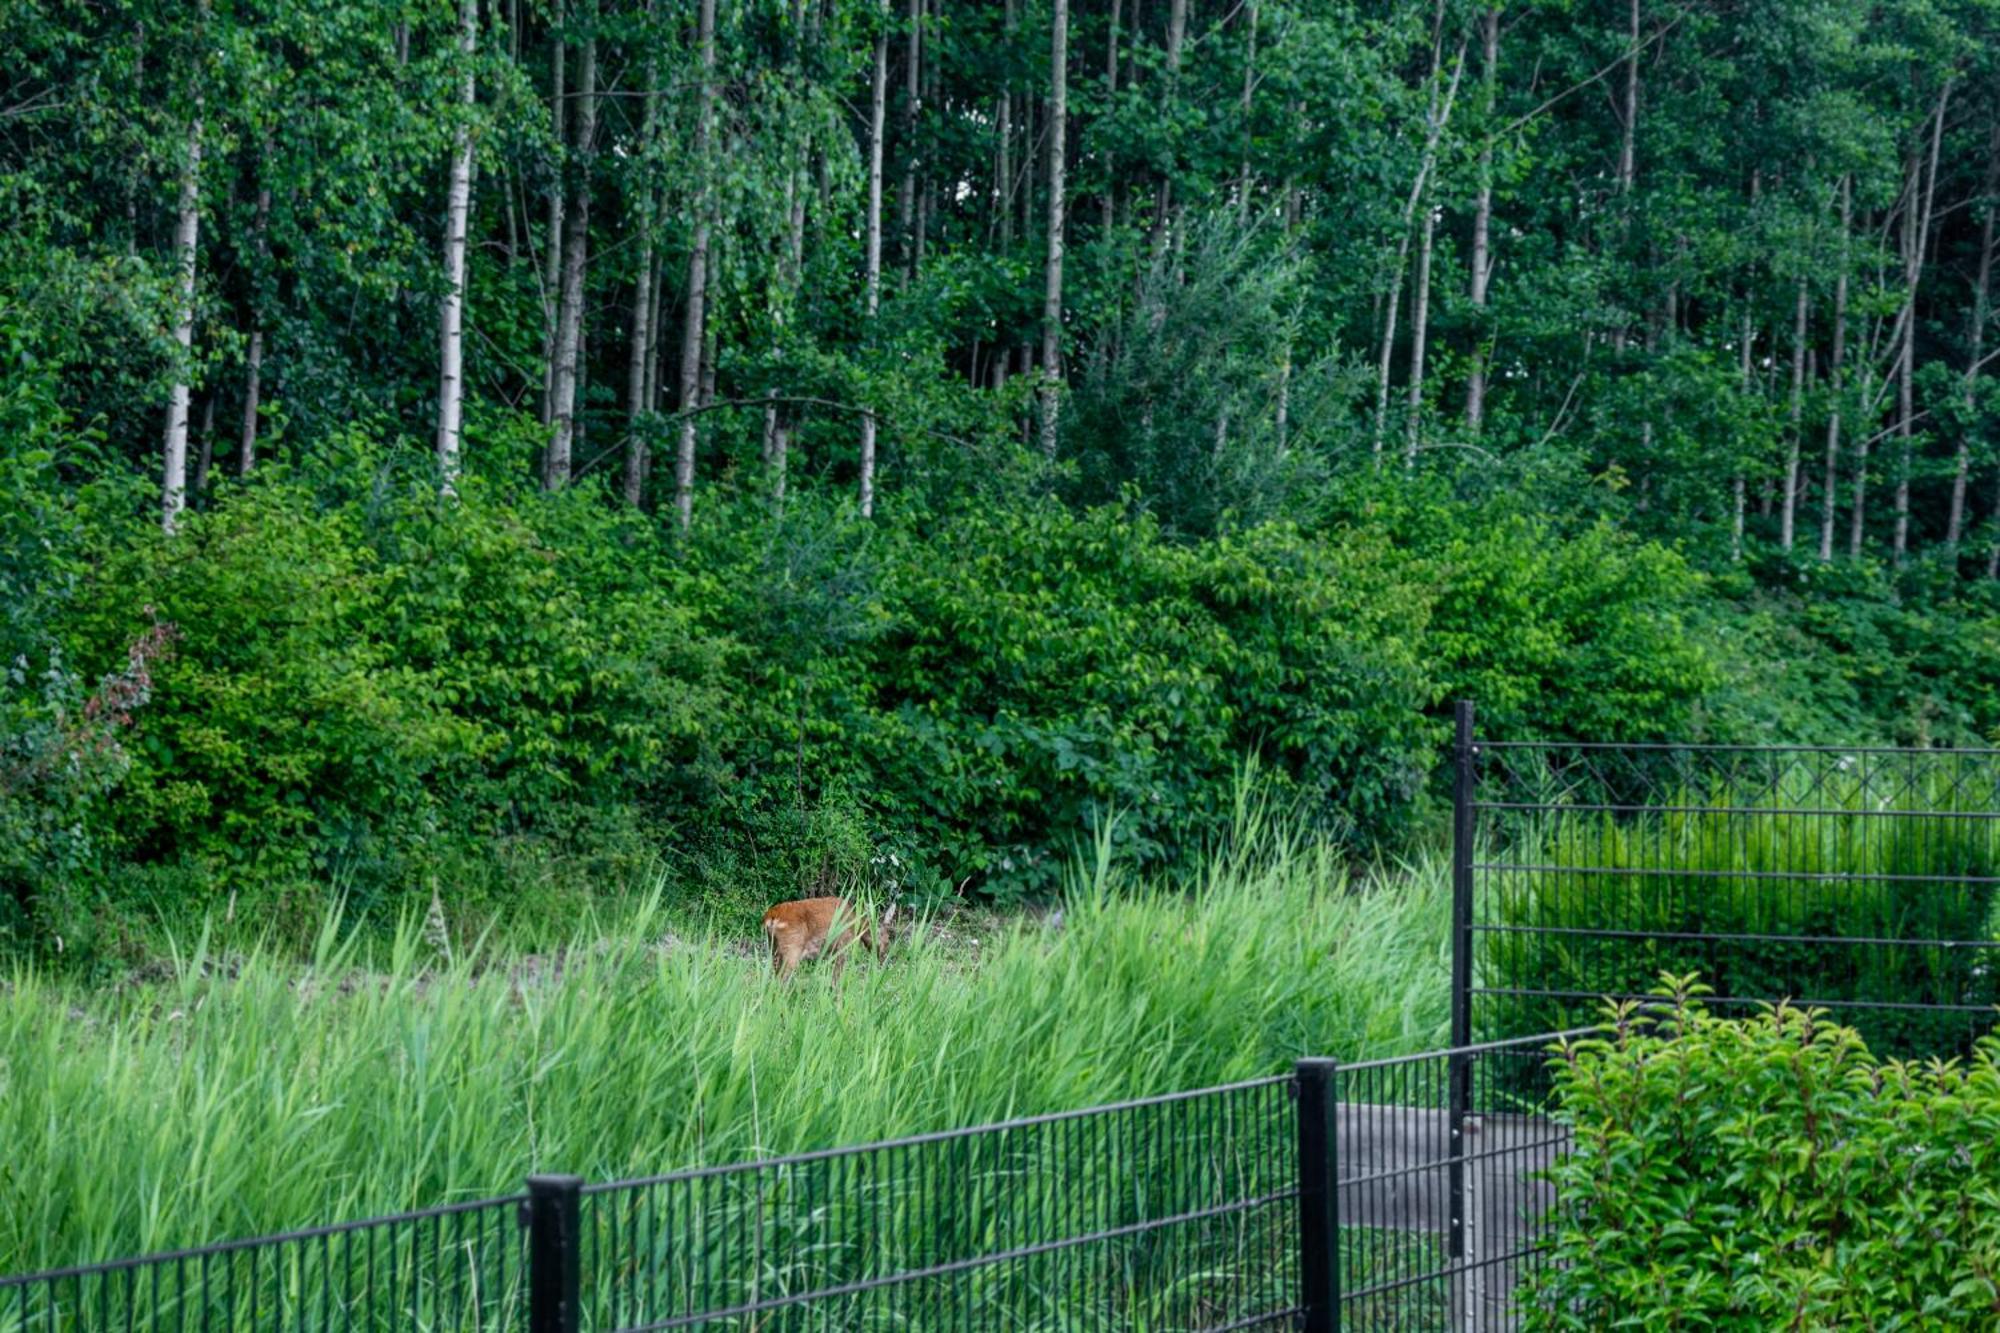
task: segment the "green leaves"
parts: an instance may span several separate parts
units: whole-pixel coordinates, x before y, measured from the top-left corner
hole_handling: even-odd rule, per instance
[[[1573,1126],[1574,1152],[1553,1169],[1561,1222],[1549,1264],[1537,1270],[1524,1301],[1524,1328],[1534,1330],[1623,1328],[1961,1330],[1992,1323],[2000,1258],[2000,1215],[1990,1206],[2000,1191],[2000,1042],[1990,1037],[1968,1062],[1919,1065],[1877,1061],[1854,1033],[1825,1014],[1782,1007],[1742,1022],[1723,1021],[1704,1011],[1692,978],[1666,977],[1656,1005],[1620,1008],[1603,1035],[1565,1045],[1553,1064],[1563,1117]]]

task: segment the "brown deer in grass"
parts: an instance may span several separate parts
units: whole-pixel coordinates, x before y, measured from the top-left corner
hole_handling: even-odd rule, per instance
[[[824,896],[776,904],[763,917],[763,930],[771,944],[774,969],[781,981],[790,979],[802,960],[828,956],[835,981],[839,980],[849,950],[856,943],[875,954],[878,964],[884,960],[889,942],[888,933],[897,913],[894,905],[889,907],[871,929],[866,917],[847,900],[837,896]]]

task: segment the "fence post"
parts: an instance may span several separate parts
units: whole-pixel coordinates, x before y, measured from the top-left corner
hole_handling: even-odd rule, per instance
[[[1472,915],[1473,903],[1473,844],[1475,833],[1472,807],[1475,781],[1474,710],[1472,702],[1461,700],[1455,706],[1452,872],[1452,919],[1451,1042],[1455,1052],[1448,1057],[1450,1258],[1462,1261],[1466,1256],[1466,1199],[1463,1132],[1471,1101],[1470,1061],[1461,1051],[1473,1042],[1470,1006],[1473,963]]]
[[[1294,1091],[1297,1117],[1298,1195],[1300,1249],[1300,1328],[1306,1333],[1333,1333],[1340,1326],[1337,1180],[1338,1150],[1333,1089],[1335,1060],[1308,1058],[1295,1063]]]
[[[565,1175],[536,1175],[528,1178],[528,1333],[580,1333],[580,1177]]]

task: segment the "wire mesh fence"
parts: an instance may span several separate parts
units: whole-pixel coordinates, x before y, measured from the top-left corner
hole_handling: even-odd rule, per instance
[[[403,1330],[639,1333],[643,1330],[1096,1329],[1219,1330],[1287,1326],[1298,1312],[1297,1164],[1290,1074],[1235,1084],[854,1147],[587,1186],[576,1177],[531,1177],[525,1195],[0,1280],[0,1333],[52,1333],[99,1329],[252,1331]]]
[[[0,1333],[67,1333],[71,1330],[359,1330],[370,1333],[424,1329],[450,1333],[493,1333],[520,1328],[526,1311],[527,1259],[519,1213],[526,1199],[512,1196],[26,1276],[0,1279]]]
[[[1214,1329],[1274,1326],[1288,1321],[1296,1306],[1293,1131],[1288,1075],[1233,1085],[852,1148],[587,1187],[582,1192],[582,1305],[585,1327],[605,1329]]]
[[[2000,997],[2000,957],[1994,914],[2000,882],[2000,750],[1558,744],[1474,741],[1461,762],[1471,771],[1461,817],[1469,900],[1463,926],[1465,1037],[1487,1039],[1596,1021],[1604,999],[1645,996],[1664,974],[1698,974],[1723,1014],[1785,999],[1830,1010],[1886,1056],[1960,1055],[1993,1026]]]
[[[1495,1330],[1513,1327],[1512,1292],[1552,1238],[1554,1196],[1543,1175],[1567,1149],[1571,1136],[1552,1112],[1546,1064],[1557,1034],[1326,1068],[1336,1148],[1334,1262],[1338,1329],[1385,1333],[1389,1330]]]

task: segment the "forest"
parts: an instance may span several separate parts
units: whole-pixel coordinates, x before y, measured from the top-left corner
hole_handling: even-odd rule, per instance
[[[467,931],[493,920],[568,920],[580,900],[657,873],[675,902],[738,915],[810,890],[1012,905],[1050,896],[1079,848],[1101,845],[1146,873],[1209,855],[1255,798],[1364,861],[1432,840],[1450,700],[1474,699],[1484,733],[1514,737],[1978,744],[2000,740],[2000,339],[1993,290],[2000,189],[2000,2],[1985,0],[633,0],[15,0],[0,19],[0,949],[81,963],[129,958],[153,924],[244,918],[310,946],[329,898],[362,916],[431,911]]]

